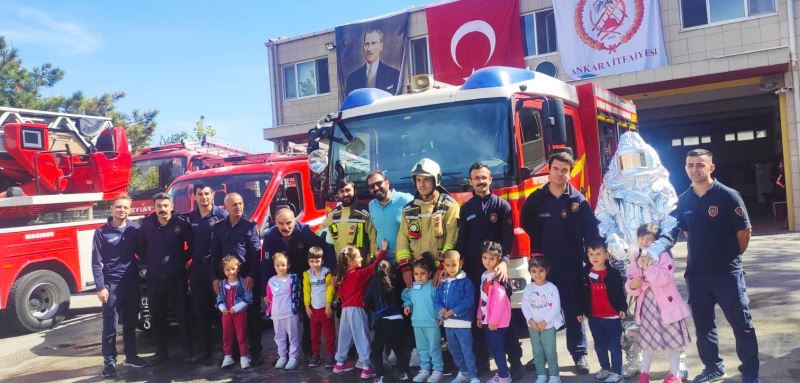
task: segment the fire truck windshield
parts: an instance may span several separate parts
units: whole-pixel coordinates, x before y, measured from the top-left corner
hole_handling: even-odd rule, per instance
[[[195,207],[193,194],[195,185],[205,185],[211,187],[214,191],[214,205],[224,207],[224,198],[227,193],[236,192],[242,196],[244,204],[244,217],[251,217],[254,210],[262,198],[272,177],[272,173],[250,173],[248,174],[233,174],[185,180],[174,183],[167,192],[173,198],[175,211],[181,213],[187,213]]]
[[[171,184],[173,180],[186,171],[187,163],[186,158],[177,156],[173,157],[157,158],[145,160],[134,160],[132,165],[131,178],[129,186],[129,191],[134,199],[149,198],[156,193],[163,191]]]
[[[442,184],[452,192],[470,190],[467,182],[469,166],[478,161],[486,162],[492,170],[495,187],[509,186],[513,180],[514,170],[512,155],[511,122],[509,100],[502,98],[494,98],[442,104],[356,117],[339,122],[334,133],[335,137],[331,146],[331,179],[335,179],[336,168],[341,168],[355,182],[362,193],[366,191],[366,177],[371,170],[385,171],[394,188],[414,193],[414,188],[409,174],[414,164],[423,158],[430,158],[439,164],[443,173]],[[348,141],[345,132],[353,137]],[[345,146],[336,142],[348,142]]]

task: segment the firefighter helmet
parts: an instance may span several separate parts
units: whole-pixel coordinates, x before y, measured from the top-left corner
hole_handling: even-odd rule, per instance
[[[423,158],[413,166],[411,173],[412,177],[419,175],[429,176],[434,178],[434,186],[436,187],[440,186],[442,175],[441,170],[439,164],[432,160],[428,158]],[[414,177],[414,182],[416,185],[416,180]]]

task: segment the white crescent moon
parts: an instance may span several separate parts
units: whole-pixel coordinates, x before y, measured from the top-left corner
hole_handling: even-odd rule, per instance
[[[490,52],[485,63],[487,63],[492,56],[495,48],[496,40],[495,33],[491,25],[482,20],[473,20],[461,25],[452,36],[450,49],[453,60],[459,68],[463,68],[458,62],[456,56],[456,49],[458,44],[463,37],[469,33],[474,32],[478,32],[486,36],[490,44]]]

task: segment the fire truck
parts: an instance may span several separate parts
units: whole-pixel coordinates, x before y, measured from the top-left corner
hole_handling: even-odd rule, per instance
[[[540,73],[510,67],[488,67],[476,71],[459,87],[435,83],[430,76],[415,76],[411,81],[411,94],[395,96],[377,89],[357,89],[345,98],[338,112],[327,114],[309,133],[309,155],[316,195],[333,203],[335,180],[347,175],[355,182],[361,199],[368,199],[366,176],[375,169],[386,172],[395,189],[416,193],[410,174],[413,165],[423,158],[431,158],[440,165],[443,173],[442,184],[461,204],[473,196],[468,181],[468,169],[476,160],[488,164],[493,174],[493,193],[508,201],[513,209],[514,243],[509,266],[509,279],[514,289],[513,305],[518,308],[521,291],[530,280],[527,266],[530,253],[530,239],[520,226],[520,211],[527,196],[547,182],[549,170],[546,159],[555,151],[570,151],[576,160],[571,176],[571,183],[585,194],[594,206],[602,177],[622,132],[636,128],[637,117],[634,104],[590,83],[574,86]],[[329,150],[317,149],[319,143],[328,143]]]
[[[191,140],[182,140],[178,143],[142,148],[133,159],[131,179],[129,191],[133,200],[131,211],[132,215],[146,215],[153,212],[152,196],[165,190],[177,176],[192,171],[204,169],[212,166],[211,163],[219,164],[219,160],[228,157],[246,155],[251,153],[232,146],[204,139],[199,142]]]
[[[22,331],[36,331],[53,327],[63,320],[69,306],[71,293],[77,293],[95,287],[91,266],[92,241],[94,230],[105,222],[108,213],[107,201],[126,191],[130,175],[131,157],[124,128],[112,126],[110,118],[0,107],[0,230],[0,309],[5,322]]]

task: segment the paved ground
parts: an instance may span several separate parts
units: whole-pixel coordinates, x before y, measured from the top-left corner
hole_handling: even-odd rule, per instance
[[[754,237],[745,256],[748,290],[759,340],[762,382],[773,383],[800,382],[800,271],[800,234],[783,234]],[[0,382],[92,382],[103,381],[98,375],[100,371],[100,335],[101,322],[99,306],[93,294],[74,296],[69,318],[56,329],[40,333],[22,335],[10,333],[0,324]],[[270,383],[297,382],[358,382],[359,378],[355,372],[344,376],[334,376],[322,368],[304,369],[287,372],[264,366],[244,371],[236,369],[223,371],[212,365],[191,365],[183,363],[181,355],[175,355],[174,361],[156,368],[135,369],[119,366],[118,380],[141,382],[193,381],[204,382],[256,381],[263,382],[266,377]],[[721,349],[729,372],[728,382],[739,382],[733,337],[722,313],[718,310]],[[559,335],[559,350],[562,381],[566,383],[593,382],[591,376],[575,376],[565,347],[564,336]],[[693,377],[701,368],[694,347],[687,349],[687,363]],[[140,350],[145,357],[154,352],[148,334],[139,334]],[[265,331],[263,344],[269,357],[275,354],[271,331]],[[675,253],[679,267],[685,263],[685,244],[676,245]],[[654,378],[662,378],[667,366],[664,362],[654,363]],[[525,362],[530,359],[530,343],[525,339],[523,346]],[[591,352],[589,358],[593,372],[598,369],[595,356]],[[529,372],[523,381],[533,381],[534,377]]]

